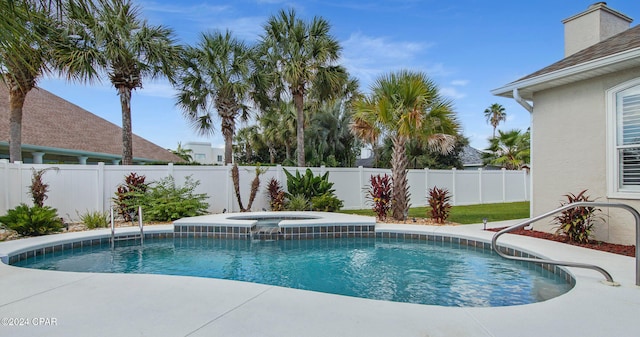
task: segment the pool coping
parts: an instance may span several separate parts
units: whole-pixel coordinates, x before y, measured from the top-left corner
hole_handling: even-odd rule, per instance
[[[499,240],[501,245],[517,247],[553,259],[594,263],[608,270],[622,286],[612,288],[601,283],[601,274],[588,270],[567,268],[576,279],[575,287],[566,294],[544,302],[519,306],[487,308],[457,308],[378,301],[235,281],[152,275],[74,273],[32,270],[0,264],[0,317],[24,317],[28,318],[55,317],[59,324],[55,326],[0,327],[0,334],[8,333],[13,336],[29,336],[35,333],[56,336],[91,332],[97,335],[126,335],[207,336],[211,335],[262,336],[357,336],[361,335],[378,336],[450,336],[549,336],[572,335],[592,336],[609,335],[626,336],[637,330],[634,317],[640,308],[640,289],[634,285],[635,278],[634,259],[554,242],[507,234]],[[482,230],[482,225],[447,226],[440,227],[397,224],[377,224],[376,230],[414,234],[449,235],[488,242],[493,234]],[[0,243],[0,252],[7,253],[33,244],[45,246],[56,238],[49,236]],[[100,231],[65,233],[65,240],[92,239],[104,234]],[[172,230],[171,226],[145,226],[145,233],[166,233]],[[118,233],[133,234],[137,228],[122,228]],[[514,222],[504,222],[489,225],[499,227]]]

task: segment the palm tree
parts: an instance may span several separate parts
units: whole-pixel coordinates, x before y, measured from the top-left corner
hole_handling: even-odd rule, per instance
[[[490,145],[483,156],[483,161],[487,164],[503,167],[509,170],[516,170],[521,169],[524,165],[529,163],[530,159],[530,133],[528,130],[522,134],[520,130],[515,129],[505,132],[498,130],[499,136],[490,139]]]
[[[289,12],[282,10],[276,15],[269,18],[264,28],[266,32],[262,37],[259,47],[262,62],[266,65],[261,69],[276,72],[269,78],[273,81],[266,82],[267,88],[261,88],[266,92],[271,92],[272,101],[279,100],[286,90],[292,97],[296,110],[296,121],[297,166],[305,167],[304,136],[305,119],[304,110],[305,97],[312,86],[316,83],[323,88],[317,92],[325,97],[336,93],[346,73],[342,67],[332,65],[338,60],[341,48],[337,40],[329,34],[330,26],[327,21],[319,17],[314,17],[312,21],[307,23],[297,17],[295,12],[292,8]]]
[[[83,51],[72,55],[61,62],[70,74],[79,74],[78,78],[91,80],[97,78],[100,72],[105,71],[119,96],[122,110],[122,136],[123,146],[122,165],[131,165],[133,157],[131,114],[131,96],[133,90],[143,88],[143,78],[153,79],[166,76],[171,82],[182,53],[182,48],[176,44],[172,30],[164,26],[152,26],[140,17],[140,9],[128,0],[97,0],[98,4],[94,6],[84,1],[70,1],[69,17],[75,21],[70,29]]]
[[[33,1],[15,1],[3,1],[0,5],[0,15],[3,19],[0,28],[0,79],[7,87],[9,92],[10,138],[9,152],[11,162],[22,161],[21,147],[22,143],[22,126],[23,106],[27,95],[37,84],[38,79],[44,74],[56,70],[62,70],[60,61],[76,51],[70,43],[69,32],[62,28],[69,24],[62,21],[66,18],[62,1],[45,0]],[[76,74],[69,73],[69,77]]]
[[[409,195],[407,179],[407,165],[406,144],[409,138],[422,138],[426,140],[430,148],[447,154],[454,149],[458,126],[454,114],[451,102],[441,97],[435,84],[423,73],[404,70],[379,77],[374,83],[371,89],[371,94],[355,103],[355,112],[351,129],[360,139],[375,144],[379,136],[385,135],[393,141],[393,151],[391,165],[393,183],[392,208],[393,219],[401,220],[405,218],[409,208]]]
[[[169,149],[173,154],[179,157],[186,162],[189,163],[193,161],[193,157],[192,156],[193,150],[182,147],[181,142],[178,142],[177,146],[178,147],[174,150]]]
[[[495,103],[491,105],[491,106],[484,110],[484,114],[487,121],[493,128],[493,135],[492,139],[496,137],[496,129],[500,122],[506,121],[506,116],[505,108],[499,104]]]
[[[196,47],[187,49],[184,70],[179,79],[178,105],[183,109],[185,116],[199,133],[207,135],[214,131],[211,113],[211,104],[215,109],[221,119],[221,129],[225,142],[225,164],[231,164],[233,157],[233,137],[235,133],[236,120],[239,116],[246,120],[248,116],[248,109],[242,102],[247,96],[249,86],[248,78],[250,71],[250,49],[241,41],[233,37],[230,31],[223,32],[203,33]]]

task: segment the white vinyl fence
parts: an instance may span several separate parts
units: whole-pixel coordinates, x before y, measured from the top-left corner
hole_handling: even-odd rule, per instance
[[[161,166],[149,165],[127,166],[105,165],[101,162],[97,165],[37,164],[9,163],[6,159],[0,161],[0,215],[21,203],[32,204],[29,189],[33,170],[55,167],[44,174],[43,181],[49,185],[48,198],[44,204],[56,208],[61,216],[70,219],[78,219],[77,214],[96,210],[103,211],[109,209],[118,186],[124,183],[124,178],[132,172],[146,176],[146,182],[153,182],[169,175],[174,177],[176,184],[183,185],[186,177],[190,176],[201,183],[195,193],[207,193],[210,213],[219,213],[226,209],[231,212],[239,210],[231,178],[231,166],[175,166],[171,164]],[[489,170],[409,170],[408,176],[412,206],[422,206],[426,204],[428,189],[435,186],[448,189],[452,196],[452,205],[459,205],[523,201],[529,200],[530,182],[529,174],[525,171]],[[310,168],[317,175],[329,171],[329,180],[334,183],[335,195],[344,202],[344,209],[359,209],[370,208],[366,195],[371,175],[391,174],[390,170],[369,168]],[[266,192],[267,182],[274,176],[286,190],[286,177],[283,168],[293,174],[298,170],[303,174],[306,168],[284,167],[262,167],[267,171],[260,176],[260,189],[252,206],[252,210],[270,209]],[[249,198],[250,185],[255,176],[255,167],[239,167],[242,200],[245,208]]]

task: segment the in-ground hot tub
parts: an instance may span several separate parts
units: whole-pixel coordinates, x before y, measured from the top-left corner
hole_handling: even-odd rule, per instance
[[[318,212],[253,212],[249,213],[227,213],[185,218],[174,221],[174,234],[179,237],[203,236],[210,237],[238,239],[268,239],[272,240],[333,238],[348,237],[374,237],[376,220],[372,217],[338,213]]]

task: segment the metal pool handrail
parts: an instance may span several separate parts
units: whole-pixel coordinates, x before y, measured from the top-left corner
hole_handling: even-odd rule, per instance
[[[595,270],[601,273],[611,285],[618,285],[607,271],[600,267],[595,265],[572,262],[547,260],[545,259],[527,258],[507,255],[500,250],[497,244],[497,239],[502,235],[517,229],[520,229],[537,221],[555,214],[562,211],[578,207],[606,207],[621,208],[627,210],[634,216],[636,227],[636,285],[640,287],[640,213],[629,205],[617,203],[591,202],[574,202],[563,206],[551,211],[526,220],[522,222],[504,229],[494,234],[491,242],[492,248],[496,253],[504,258],[520,261],[530,262],[553,265],[558,265],[570,267],[583,268]]]

